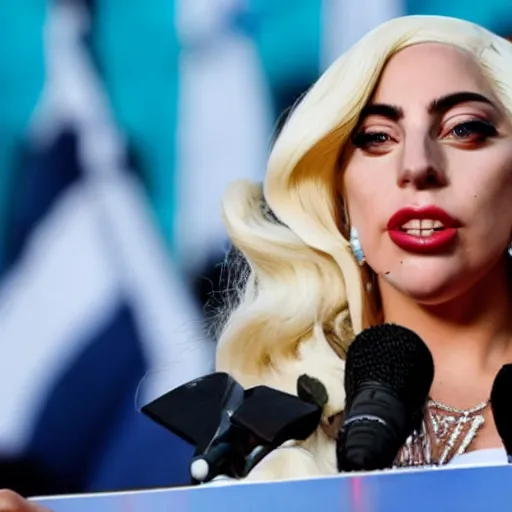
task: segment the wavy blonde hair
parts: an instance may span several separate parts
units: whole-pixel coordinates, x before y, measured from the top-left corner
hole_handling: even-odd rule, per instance
[[[369,33],[330,67],[295,107],[275,142],[269,158],[264,187],[250,183],[236,183],[228,189],[224,201],[224,219],[232,242],[244,256],[250,268],[238,301],[223,328],[217,349],[217,369],[230,373],[247,387],[263,383],[295,394],[298,375],[307,373],[320,379],[327,386],[329,401],[324,412],[324,421],[343,409],[345,397],[343,387],[344,356],[351,340],[362,329],[379,321],[378,297],[365,291],[369,273],[358,266],[350,250],[347,230],[343,228],[344,208],[343,199],[336,185],[340,154],[357,124],[361,110],[369,100],[388,59],[401,50],[415,44],[433,42],[453,45],[473,55],[490,81],[503,105],[512,117],[512,44],[475,24],[456,19],[434,16],[408,16],[390,20]],[[266,202],[280,222],[267,213]]]

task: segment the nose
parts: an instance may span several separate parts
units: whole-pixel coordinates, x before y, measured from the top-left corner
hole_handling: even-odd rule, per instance
[[[402,152],[397,181],[398,185],[402,188],[408,186],[412,186],[418,189],[439,188],[447,185],[447,178],[443,170],[442,157],[436,146],[436,143],[429,136],[415,135],[406,138],[402,147]]]

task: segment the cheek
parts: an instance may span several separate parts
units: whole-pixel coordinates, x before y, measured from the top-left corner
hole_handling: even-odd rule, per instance
[[[511,159],[506,160],[482,162],[480,166],[474,161],[471,168],[466,168],[470,171],[462,174],[454,181],[452,188],[456,191],[457,201],[461,212],[464,212],[467,219],[474,222],[478,225],[490,227],[504,224],[510,228],[512,227],[512,166]]]
[[[344,196],[346,201],[350,224],[357,227],[360,233],[375,224],[382,216],[381,212],[386,211],[386,201],[390,194],[390,187],[394,185],[389,176],[389,166],[387,173],[378,166],[359,163],[359,165],[355,164],[347,169],[343,177]]]
[[[377,169],[367,164],[362,168],[353,168],[346,174],[344,183],[347,211],[351,227],[357,228],[360,243],[368,264],[375,272],[380,273],[386,271],[393,260],[393,254],[384,234],[389,214],[394,209],[390,202],[393,192],[392,188],[396,186],[389,176],[389,167],[387,173],[382,169]]]
[[[449,171],[450,185],[446,192],[446,205],[451,206],[454,213],[460,217],[465,227],[461,231],[461,239],[463,251],[468,259],[474,263],[485,260],[490,254],[494,257],[502,252],[512,239],[512,152],[501,145],[486,150],[464,153],[454,153],[449,160]]]

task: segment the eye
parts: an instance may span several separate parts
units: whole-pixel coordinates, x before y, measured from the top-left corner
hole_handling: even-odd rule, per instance
[[[361,149],[369,149],[378,147],[390,142],[392,140],[390,135],[384,132],[372,132],[361,132],[356,134],[352,139],[352,143],[357,147]]]
[[[482,142],[489,138],[497,135],[497,131],[495,127],[487,121],[477,120],[471,120],[459,124],[450,130],[450,131],[446,137],[457,140],[468,142]]]

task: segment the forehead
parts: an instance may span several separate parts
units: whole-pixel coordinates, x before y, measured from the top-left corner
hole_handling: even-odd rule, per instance
[[[450,45],[435,43],[425,43],[409,47],[392,56],[385,67],[379,81],[372,99],[377,102],[406,103],[410,100],[417,100],[424,96],[429,101],[434,97],[461,90],[478,92],[493,96],[493,92],[476,59],[470,54]]]

